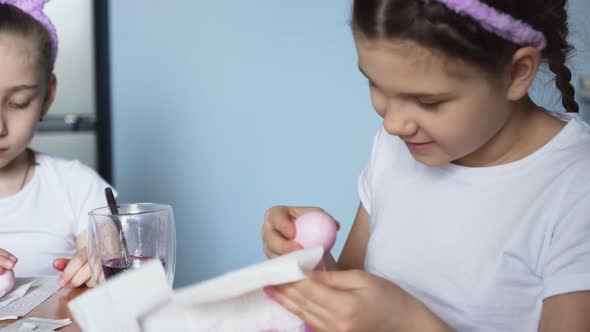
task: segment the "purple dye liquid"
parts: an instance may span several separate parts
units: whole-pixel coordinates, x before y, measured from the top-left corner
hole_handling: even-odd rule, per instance
[[[117,258],[109,260],[103,263],[103,270],[105,278],[106,279],[118,274],[129,269],[134,269],[139,268],[149,260],[155,258],[152,256],[130,256],[128,261],[126,262],[124,258]],[[161,259],[160,260],[165,268],[165,262]]]

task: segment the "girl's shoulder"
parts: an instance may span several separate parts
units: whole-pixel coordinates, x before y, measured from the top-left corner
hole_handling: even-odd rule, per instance
[[[86,227],[86,216],[89,211],[98,207],[106,206],[106,202],[104,196],[104,189],[110,186],[98,173],[78,160],[71,160],[36,152],[35,156],[38,164],[39,181],[44,184],[42,191],[47,196],[51,195],[59,198],[69,206],[79,224],[76,227],[76,235]]]
[[[76,172],[74,173],[83,172],[90,172],[96,174],[96,172],[89,167],[78,160],[74,159],[68,159],[51,155],[41,152],[35,151],[35,160],[40,167],[44,168],[48,168],[54,171],[57,171],[61,173],[67,173]]]
[[[73,186],[82,185],[98,181],[102,181],[101,177],[91,168],[78,160],[72,160],[54,156],[39,152],[35,152],[35,159],[41,176],[47,179],[52,179],[66,186]]]
[[[560,183],[566,186],[568,194],[577,196],[582,195],[586,196],[590,195],[590,125],[577,114],[551,112],[551,115],[567,123],[560,133],[548,144],[552,144],[545,162],[539,163],[539,167],[545,167],[547,176],[552,176],[556,179],[561,179]]]
[[[561,131],[553,140],[552,148],[551,150],[560,157],[562,162],[574,162],[577,164],[590,165],[590,124],[583,120],[578,114],[566,113],[550,112],[551,115],[567,123]]]

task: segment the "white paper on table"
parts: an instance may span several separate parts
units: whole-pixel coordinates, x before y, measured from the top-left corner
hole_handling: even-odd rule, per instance
[[[263,291],[264,287],[289,283],[301,280],[306,278],[305,271],[311,271],[321,262],[324,252],[322,246],[310,249],[299,251],[232,272],[210,280],[191,286],[176,290],[172,298],[172,302],[158,311],[146,316],[141,323],[145,332],[153,332],[167,330],[213,331],[270,331],[279,332],[304,331],[304,323],[297,317],[286,310],[267,296]]]
[[[26,319],[17,321],[7,326],[0,330],[2,332],[21,332],[25,331],[29,332],[44,331],[53,331],[71,324],[73,322],[69,319],[53,320],[52,319],[36,318],[31,317]],[[23,328],[27,326],[33,326],[29,328]]]
[[[245,268],[222,275],[216,278],[176,290],[172,301],[179,304],[195,305],[220,301],[246,294],[247,293],[267,286],[278,285],[298,281],[306,278],[304,271],[311,271],[318,265],[324,253],[322,247],[317,247],[298,251],[253,265]]]
[[[286,310],[278,304],[269,299],[261,289],[228,300],[195,306],[188,306],[170,303],[155,312],[145,316],[142,320],[142,332],[149,332],[165,331],[228,332],[241,331],[256,332],[266,331],[279,332],[304,332],[304,323],[297,317]]]
[[[300,251],[235,271],[198,284],[173,291],[169,288],[162,264],[156,260],[147,264],[143,268],[123,273],[111,279],[104,284],[83,294],[72,301],[68,305],[73,315],[85,332],[105,331],[118,332],[195,331],[253,331],[268,331],[279,332],[304,331],[303,322],[266,296],[262,289],[267,286],[283,284],[298,281],[306,278],[305,271],[313,270],[321,260],[324,252],[320,247]]]
[[[169,300],[172,293],[170,286],[161,262],[157,258],[143,264],[142,268],[121,273],[110,279],[105,283],[94,288],[77,297],[68,303],[68,307],[83,331],[88,332],[138,332],[142,331],[139,324],[138,317],[158,307]]]
[[[33,282],[34,281],[26,282],[22,280],[15,280],[15,283],[11,291],[4,296],[0,300],[0,308],[4,307],[16,300],[23,297],[29,289]]]
[[[15,292],[15,298],[5,305],[0,305],[0,320],[9,319],[24,316],[60,289],[57,279],[57,277],[41,277],[37,278],[32,277],[28,278],[16,278],[14,290],[6,295],[0,302],[1,303]]]

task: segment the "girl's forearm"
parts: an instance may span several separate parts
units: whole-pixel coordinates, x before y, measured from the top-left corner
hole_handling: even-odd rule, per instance
[[[450,326],[437,316],[425,305],[422,302],[408,294],[407,305],[407,312],[396,330],[400,332],[410,331],[433,332],[455,332]]]

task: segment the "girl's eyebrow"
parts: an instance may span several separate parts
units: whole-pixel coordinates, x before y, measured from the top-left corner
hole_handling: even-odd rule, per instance
[[[36,90],[38,87],[38,85],[30,85],[22,84],[24,85],[20,85],[12,87],[7,90],[9,93],[13,93],[18,92],[24,90]]]
[[[358,69],[363,76],[372,84],[376,85],[372,79],[366,74],[360,66],[361,65],[358,65]]]

